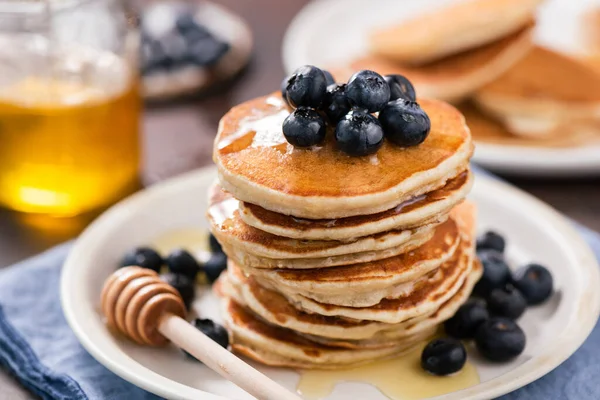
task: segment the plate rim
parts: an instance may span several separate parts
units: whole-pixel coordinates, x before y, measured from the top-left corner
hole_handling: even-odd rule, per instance
[[[545,147],[504,145],[475,141],[476,147],[473,160],[491,170],[512,175],[528,177],[537,177],[600,176],[600,144],[569,148],[563,148],[559,150]],[[311,61],[298,56],[298,48],[303,54],[305,49],[310,43],[310,35],[304,34],[313,21],[314,17],[325,18],[343,4],[348,7],[355,3],[360,5],[359,0],[312,0],[297,13],[288,26],[283,38],[281,56],[285,74],[291,74],[297,66],[297,61],[307,62]],[[594,150],[599,154],[598,158],[591,155]],[[382,3],[389,0],[378,0]],[[589,154],[582,159],[582,155]]]
[[[481,174],[477,174],[477,184],[483,187],[479,190],[490,190],[508,194],[513,197],[526,202],[544,216],[547,222],[558,228],[569,247],[581,262],[579,264],[588,278],[588,284],[580,296],[591,304],[584,317],[575,322],[571,319],[560,338],[554,339],[549,347],[554,350],[560,347],[560,351],[539,354],[515,368],[493,379],[475,386],[446,395],[458,399],[482,399],[493,398],[517,389],[540,378],[561,364],[577,350],[589,335],[596,324],[600,311],[600,292],[592,289],[600,285],[600,268],[593,252],[568,220],[547,204],[527,193],[506,183]],[[66,260],[61,273],[60,291],[61,303],[66,320],[80,343],[96,360],[120,377],[141,388],[167,398],[194,399],[201,395],[207,400],[223,400],[227,398],[178,383],[152,371],[143,365],[132,359],[142,370],[128,370],[103,353],[101,346],[97,346],[86,333],[82,317],[71,299],[71,289],[76,283],[71,272],[76,268],[80,268],[79,259],[96,236],[115,228],[113,220],[127,214],[127,210],[149,201],[156,196],[161,196],[170,189],[182,187],[189,183],[209,174],[215,174],[215,166],[211,166],[192,171],[156,184],[129,197],[111,207],[90,225],[75,242]],[[169,380],[177,389],[165,388],[158,383],[157,377]],[[543,354],[544,362],[534,368],[529,367]]]

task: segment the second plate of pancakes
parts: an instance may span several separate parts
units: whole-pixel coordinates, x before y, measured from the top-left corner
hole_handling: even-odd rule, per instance
[[[589,89],[600,83],[600,69],[597,62],[586,62],[600,51],[585,40],[582,33],[586,15],[596,8],[600,9],[600,1],[592,0],[577,2],[558,0],[516,2],[492,0],[375,0],[366,5],[359,0],[323,0],[310,3],[293,19],[284,39],[283,62],[288,74],[299,65],[310,64],[328,68],[339,81],[345,81],[355,70],[372,69],[384,74],[391,73],[405,74],[415,85],[419,97],[439,98],[456,104],[465,115],[476,142],[474,161],[496,172],[527,176],[583,176],[600,174],[600,91]],[[399,28],[404,22],[437,10],[448,10],[443,19],[431,19],[434,28],[423,22],[437,43],[444,42],[445,48],[429,50],[427,38],[420,37],[421,32],[410,35]],[[480,43],[471,43],[474,39],[457,39],[467,47],[448,52],[457,43],[439,40],[446,33],[458,37],[465,32],[471,32],[470,37],[482,28],[476,24],[487,19],[486,15],[495,15],[506,23],[495,23],[493,29],[500,35],[494,39],[482,37]],[[419,54],[407,48],[404,53],[390,51],[390,57],[379,47],[403,44],[393,36],[409,36],[429,51],[422,57],[432,57],[436,51],[447,53],[441,58],[423,63]],[[494,88],[499,86],[512,88],[512,98]],[[383,42],[380,37],[387,32],[392,39]],[[463,31],[451,24],[463,24]],[[525,81],[515,80],[514,76],[525,77]]]

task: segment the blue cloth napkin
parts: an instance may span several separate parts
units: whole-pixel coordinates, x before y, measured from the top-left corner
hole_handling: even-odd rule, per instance
[[[35,257],[0,271],[0,364],[11,373],[30,391],[43,399],[74,400],[100,399],[105,400],[144,400],[159,398],[131,384],[112,373],[90,356],[81,346],[65,320],[60,304],[59,293],[60,271],[72,244],[67,243],[52,249]]]
[[[59,282],[61,268],[70,248],[70,244],[65,244],[0,272],[0,365],[15,375],[24,386],[43,399],[78,400],[90,399],[115,400],[119,399],[136,400],[156,399],[157,397],[121,379],[94,360],[80,345],[64,319],[59,300]],[[503,400],[571,399],[582,400],[595,400],[600,398],[600,327],[599,323],[585,343],[574,355],[551,373],[521,389],[502,397]],[[600,259],[600,235],[582,227],[578,227],[580,232]]]

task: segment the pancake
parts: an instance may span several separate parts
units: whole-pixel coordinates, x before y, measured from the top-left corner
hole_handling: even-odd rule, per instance
[[[345,340],[337,338],[330,338],[322,335],[326,330],[313,329],[313,334],[304,335],[309,339],[322,344],[339,347],[350,348],[377,348],[389,346],[401,339],[408,336],[412,336],[431,329],[452,317],[456,312],[468,299],[471,294],[474,287],[481,277],[483,270],[481,265],[478,261],[458,292],[438,309],[434,312],[426,315],[408,320],[398,324],[394,324],[372,323],[372,325],[382,329],[377,331],[377,333],[365,339],[353,340]]]
[[[308,339],[290,330],[274,326],[264,322],[246,308],[229,298],[222,297],[222,308],[225,325],[230,332],[232,349],[237,353],[267,365],[284,367],[333,369],[367,363],[379,358],[389,357],[403,353],[419,343],[432,337],[436,334],[436,330],[432,329],[397,342],[395,346],[376,349],[347,349],[319,344]]]
[[[452,106],[436,100],[420,100],[420,104],[430,117],[432,127],[428,138],[418,146],[403,149],[387,140],[376,154],[366,157],[350,157],[337,149],[331,126],[324,144],[307,150],[295,148],[283,138],[281,124],[290,112],[277,93],[246,102],[231,109],[221,120],[214,147],[213,158],[218,169],[220,184],[236,198],[282,214],[311,219],[328,219],[373,214],[388,210],[407,200],[442,187],[450,180],[466,170],[473,150],[470,134],[461,114]]]
[[[349,257],[356,253],[374,253],[401,246],[409,242],[413,236],[419,237],[423,235],[432,237],[435,226],[446,219],[448,215],[443,215],[426,225],[409,230],[395,230],[359,238],[352,241],[310,241],[287,238],[273,235],[250,226],[243,222],[239,215],[239,201],[217,186],[212,187],[207,214],[213,233],[225,249],[235,249],[235,252],[243,252],[253,256],[280,260],[284,262],[288,259],[309,259],[333,257],[340,256]]]
[[[260,283],[264,285],[276,286],[278,291],[303,295],[319,302],[356,307],[365,307],[376,304],[386,297],[399,297],[393,294],[411,288],[413,282],[439,267],[453,256],[459,245],[460,239],[457,225],[452,218],[437,228],[433,238],[413,251],[377,261],[329,268],[307,269],[309,270],[245,268],[246,273],[250,274]]]
[[[357,320],[377,321],[392,324],[398,323],[436,309],[454,295],[462,285],[472,268],[473,250],[466,248],[461,243],[461,247],[457,252],[457,254],[444,264],[419,286],[414,287],[410,294],[397,298],[384,298],[374,306],[358,308],[321,303],[304,296],[288,293],[281,293],[297,308],[312,313],[327,316],[337,316]],[[276,291],[277,287],[266,287]]]
[[[390,74],[402,74],[409,78],[415,87],[419,97],[434,98],[447,101],[456,102],[470,95],[481,87],[491,82],[504,73],[525,56],[532,46],[533,22],[529,24],[516,32],[499,40],[480,47],[461,52],[430,63],[418,66],[412,66],[389,60],[375,54],[371,54],[350,62],[347,66],[330,69],[338,81],[345,81],[356,71],[366,69],[374,70],[383,75]]]
[[[407,64],[421,64],[496,41],[513,33],[525,26],[531,19],[542,0],[466,0],[440,7],[436,7],[431,11],[414,17],[399,24],[374,31],[369,38],[370,50],[379,56]]]
[[[593,127],[598,131],[600,116],[600,72],[584,62],[536,45],[531,52],[512,68],[493,82],[480,89],[474,96],[474,101],[483,110],[501,121],[512,134],[532,137],[540,137],[556,135],[564,126],[574,123]]]
[[[593,127],[587,124],[574,121],[569,123],[565,123],[555,127],[543,136],[534,137],[528,136],[516,135],[506,129],[500,122],[485,114],[471,103],[465,103],[458,106],[458,107],[465,117],[470,128],[475,142],[488,143],[509,146],[527,146],[557,148],[565,148],[582,146],[592,143],[600,143],[600,138],[599,129]]]
[[[426,230],[415,231],[407,241],[401,245],[376,251],[370,251],[317,258],[298,258],[276,259],[258,256],[246,252],[236,247],[230,247],[223,245],[223,249],[229,258],[239,265],[242,265],[248,268],[267,268],[290,269],[307,269],[326,268],[338,266],[369,262],[383,259],[391,257],[414,250],[430,240],[436,230],[432,229],[424,229]]]
[[[424,284],[414,287],[410,294],[397,298],[385,298],[375,305],[361,308],[334,305],[315,301],[305,296],[289,293],[282,293],[297,309],[325,316],[337,316],[357,320],[376,321],[393,324],[430,312],[438,308],[458,291],[473,268],[475,235],[475,206],[471,203],[464,203],[455,220],[461,233],[461,242],[459,247],[452,257],[441,265],[429,279]],[[267,289],[278,290],[278,287],[271,287],[267,285]]]
[[[256,205],[248,203],[240,203],[240,216],[245,223],[258,229],[275,235],[306,240],[347,240],[397,229],[408,229],[423,225],[436,216],[448,213],[450,209],[463,200],[472,187],[473,177],[469,171],[465,171],[456,177],[448,181],[445,186],[402,203],[389,210],[377,214],[334,219],[311,220],[298,218],[273,212]]]

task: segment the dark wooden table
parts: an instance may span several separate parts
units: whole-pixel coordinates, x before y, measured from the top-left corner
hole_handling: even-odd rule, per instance
[[[220,117],[232,106],[240,102],[277,89],[284,74],[281,61],[281,41],[288,23],[307,0],[286,1],[266,0],[240,1],[236,0],[214,0],[236,11],[246,19],[254,32],[255,48],[253,59],[246,72],[223,92],[201,99],[147,109],[144,118],[144,181],[149,184],[194,168],[210,164],[212,143]],[[28,216],[0,210],[0,267],[8,265],[76,236],[91,218],[55,220]],[[539,180],[509,179],[516,185],[542,199],[570,217],[600,232],[600,179]],[[5,389],[0,376],[0,394]]]

